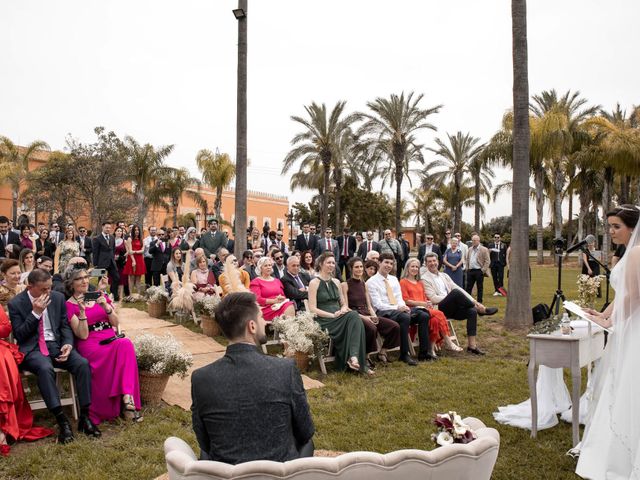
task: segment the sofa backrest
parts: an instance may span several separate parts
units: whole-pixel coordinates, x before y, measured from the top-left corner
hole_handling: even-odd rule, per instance
[[[469,444],[456,444],[440,447],[430,451],[410,449],[381,454],[370,452],[352,452],[333,458],[323,457],[303,458],[281,463],[261,460],[234,465],[211,461],[198,461],[192,449],[183,441],[175,437],[168,438],[165,442],[165,455],[170,480],[227,480],[231,479],[262,480],[286,479],[291,480],[318,480],[344,478],[359,480],[387,480],[391,475],[403,480],[424,480],[433,479],[464,480],[472,477],[476,480],[489,480],[498,455],[499,445],[499,434],[496,429],[486,427],[478,419],[468,418],[463,420],[475,430],[478,438]]]

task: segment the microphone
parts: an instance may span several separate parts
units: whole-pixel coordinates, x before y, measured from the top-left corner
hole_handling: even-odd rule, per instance
[[[566,253],[568,254],[580,249],[582,249],[587,243],[591,243],[590,240],[595,240],[595,236],[594,238],[593,235],[588,235],[585,239],[573,245],[567,249]]]

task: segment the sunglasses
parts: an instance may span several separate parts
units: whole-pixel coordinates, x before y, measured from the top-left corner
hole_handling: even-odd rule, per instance
[[[275,260],[279,260],[283,259],[283,256],[278,256],[274,257]]]
[[[426,237],[427,240],[433,240],[433,237]]]

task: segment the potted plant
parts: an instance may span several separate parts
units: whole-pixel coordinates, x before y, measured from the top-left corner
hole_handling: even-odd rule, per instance
[[[151,286],[146,290],[145,295],[147,302],[149,315],[156,318],[160,318],[166,314],[166,310],[168,295],[168,293],[164,286]]]
[[[300,311],[293,317],[280,316],[275,318],[272,323],[272,327],[284,343],[286,356],[294,357],[300,370],[306,371],[310,359],[314,358],[319,354],[325,352],[328,346],[329,336],[327,332],[322,330],[319,325],[315,320],[313,314],[305,311]]]
[[[178,375],[184,379],[193,362],[192,354],[181,350],[182,344],[175,339],[170,333],[162,336],[150,334],[143,334],[133,339],[138,365],[141,397],[145,404],[158,405],[171,375]]]
[[[200,326],[202,327],[203,333],[207,336],[212,337],[220,335],[221,331],[215,319],[215,310],[220,301],[220,297],[217,295],[204,295],[204,296],[196,300],[194,305],[194,309],[200,320]]]

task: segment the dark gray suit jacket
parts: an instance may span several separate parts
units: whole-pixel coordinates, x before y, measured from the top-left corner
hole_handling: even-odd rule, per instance
[[[292,359],[277,358],[261,354],[254,345],[237,343],[228,345],[224,358],[192,372],[192,414],[193,426],[200,448],[209,455],[211,460],[232,464],[237,464],[258,459],[282,462],[299,457],[297,447],[306,443],[311,439],[315,431],[301,377]]]
[[[295,278],[287,271],[280,280],[283,285],[285,296],[289,299],[296,301],[296,310],[304,310],[304,300],[308,298],[308,291],[302,292],[296,282]],[[301,271],[298,276],[305,287],[308,287],[310,280],[309,275]]]

